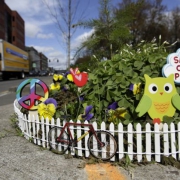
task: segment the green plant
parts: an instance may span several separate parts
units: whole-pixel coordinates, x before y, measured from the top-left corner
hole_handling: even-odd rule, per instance
[[[100,123],[104,120],[106,115],[105,113],[109,104],[113,102],[118,102],[118,107],[126,108],[127,112],[122,123],[127,124],[132,122],[137,123],[142,121],[136,116],[135,109],[143,93],[143,90],[138,94],[134,94],[129,90],[130,84],[141,83],[142,88],[144,83],[144,74],[147,74],[151,77],[157,77],[162,76],[161,71],[163,66],[166,62],[166,58],[168,54],[165,47],[166,42],[160,45],[153,41],[149,43],[142,41],[134,48],[129,45],[125,45],[122,50],[112,57],[112,60],[109,60],[98,63],[97,68],[89,74],[89,80],[86,86],[85,85],[82,89],[83,94],[85,94],[85,98],[84,100],[86,104],[91,104],[94,108],[94,112],[95,116]],[[145,115],[142,119],[146,119]]]
[[[18,136],[23,136],[23,134],[21,130],[18,125],[18,118],[16,114],[14,112],[14,114],[10,116],[10,119],[12,127],[15,128],[16,131]]]
[[[71,119],[75,119],[77,116],[77,112],[79,105],[79,95],[78,88],[74,83],[69,81],[67,78],[63,78],[61,82],[60,83],[60,90],[51,90],[49,96],[57,101],[57,106],[55,115],[55,119],[60,118],[64,115],[70,115],[71,117]]]

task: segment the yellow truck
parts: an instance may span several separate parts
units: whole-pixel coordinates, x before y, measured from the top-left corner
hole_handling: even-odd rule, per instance
[[[29,73],[29,62],[28,53],[17,47],[1,39],[0,40],[0,76],[1,76],[3,80],[7,80],[11,77],[16,77],[20,79],[26,78],[25,77],[25,75]]]

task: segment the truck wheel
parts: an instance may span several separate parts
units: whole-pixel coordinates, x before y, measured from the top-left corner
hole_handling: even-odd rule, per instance
[[[18,79],[24,79],[25,77],[25,73],[24,72],[20,72],[18,76]]]
[[[9,76],[7,72],[6,74],[5,71],[2,75],[2,79],[5,80],[9,80]]]

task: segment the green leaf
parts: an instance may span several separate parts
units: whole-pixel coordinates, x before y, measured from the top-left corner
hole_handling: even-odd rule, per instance
[[[92,73],[88,73],[88,75],[89,79],[93,79],[91,80],[96,79],[96,76]]]
[[[131,122],[128,120],[127,120],[123,121],[124,126],[125,125],[127,125]]]
[[[113,85],[113,81],[110,79],[109,79],[106,84],[106,86],[110,86]]]
[[[118,106],[121,107],[125,107],[126,109],[129,105],[129,102],[124,98],[122,99],[118,102]]]
[[[111,97],[109,91],[107,91],[106,96],[106,100],[110,102],[111,102]]]
[[[138,68],[140,70],[142,67],[144,63],[140,61],[135,61],[134,64],[134,66]]]

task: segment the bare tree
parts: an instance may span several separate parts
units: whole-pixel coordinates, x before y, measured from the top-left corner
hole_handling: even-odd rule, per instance
[[[90,0],[86,0],[86,4],[84,0],[50,0],[42,0],[44,4],[45,4],[47,8],[49,13],[53,19],[53,20],[57,27],[60,32],[60,38],[63,38],[65,42],[65,44],[67,51],[67,68],[71,67],[70,66],[71,54],[71,44],[72,38],[74,34],[77,29],[77,25],[76,27],[72,27],[73,24],[76,24],[81,21],[85,18],[85,13],[89,4]],[[82,6],[82,2],[83,4],[83,9]]]

